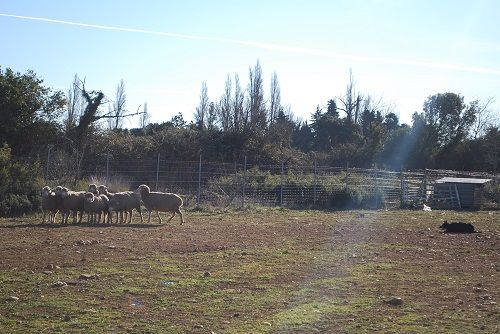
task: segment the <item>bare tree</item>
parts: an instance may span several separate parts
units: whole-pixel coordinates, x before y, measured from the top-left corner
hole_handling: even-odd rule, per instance
[[[200,100],[199,104],[196,108],[194,119],[199,129],[204,129],[206,126],[206,120],[209,109],[209,104],[210,104],[208,96],[208,90],[206,82],[202,82],[202,85],[200,93]]]
[[[478,138],[485,134],[488,129],[492,126],[497,125],[500,120],[497,115],[490,107],[493,102],[494,104],[494,99],[491,97],[486,100],[487,101],[482,102],[478,100],[471,102],[470,107],[475,109],[476,118],[471,130],[470,136],[474,139]]]
[[[80,116],[81,116],[84,105],[82,98],[81,92],[79,87],[81,80],[79,79],[77,74],[75,74],[73,82],[68,90],[66,109],[65,115],[63,117],[63,124],[66,133],[77,125]]]
[[[280,87],[278,81],[278,77],[276,72],[274,72],[271,79],[271,85],[269,111],[269,124],[273,124],[274,123],[279,111],[281,107],[281,98]]]
[[[143,109],[143,113],[140,116],[140,127],[143,129],[145,129],[150,122],[151,115],[149,114],[148,109],[147,102],[145,102],[144,105]]]
[[[360,105],[362,101],[362,96],[356,92],[356,87],[352,72],[352,69],[350,69],[349,76],[349,81],[347,86],[345,96],[338,98],[341,103],[341,106],[338,106],[338,109],[343,111],[346,113],[347,119],[351,122],[357,123],[359,119],[360,111]]]
[[[217,108],[214,102],[210,102],[209,104],[208,111],[206,126],[209,131],[212,131],[216,129],[216,128]]]
[[[266,128],[267,121],[263,89],[263,85],[262,70],[258,60],[255,67],[249,69],[249,79],[248,94],[249,98],[248,105],[248,111],[250,119],[250,126],[253,130],[257,128],[262,129]]]
[[[218,112],[219,118],[219,122],[221,126],[223,132],[228,132],[232,126],[232,85],[231,77],[228,74],[227,76],[225,84],[224,92],[220,99],[219,104]]]
[[[125,88],[123,79],[121,79],[119,84],[118,84],[115,97],[115,101],[113,103],[110,116],[114,116],[108,118],[108,128],[111,130],[120,129],[123,125],[123,116],[126,110],[125,109],[126,99]]]
[[[244,113],[244,93],[241,87],[238,74],[235,74],[234,80],[235,82],[235,88],[234,97],[232,101],[232,105],[233,112],[232,110],[233,118],[233,128],[235,132],[241,132],[245,128],[246,124],[246,119]]]

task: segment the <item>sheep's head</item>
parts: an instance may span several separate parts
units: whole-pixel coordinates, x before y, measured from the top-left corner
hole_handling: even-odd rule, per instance
[[[91,192],[86,192],[84,196],[86,201],[90,203],[94,202],[95,198],[94,194]]]
[[[137,190],[141,195],[141,197],[143,197],[148,194],[150,193],[150,188],[146,185],[143,184],[139,186]]]
[[[69,189],[65,187],[62,187],[60,193],[61,197],[64,198],[68,197],[69,195]]]
[[[108,188],[104,185],[100,185],[98,188],[98,193],[101,194],[106,194],[108,192]]]
[[[95,195],[99,194],[98,193],[98,189],[96,184],[90,184],[88,190],[88,192],[93,193]]]
[[[55,194],[59,196],[61,196],[63,188],[62,186],[57,186],[54,190]]]
[[[50,187],[46,186],[44,188],[43,186],[41,193],[42,197],[48,197],[50,195],[51,191]]]

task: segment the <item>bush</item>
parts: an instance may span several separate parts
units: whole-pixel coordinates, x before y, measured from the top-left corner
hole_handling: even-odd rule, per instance
[[[0,201],[0,216],[14,216],[21,215],[28,212],[32,211],[34,208],[34,204],[29,200],[27,195],[21,195],[13,194],[9,193],[2,197],[4,198]]]
[[[32,163],[28,163],[20,161],[13,161],[10,148],[5,143],[0,149],[0,216],[13,216],[28,213],[39,208],[41,199],[40,196],[40,190],[43,185],[43,181],[40,164],[38,162]]]

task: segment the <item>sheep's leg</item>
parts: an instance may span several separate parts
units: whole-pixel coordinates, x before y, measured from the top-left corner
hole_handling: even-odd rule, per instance
[[[132,210],[129,210],[128,215],[129,215],[129,219],[128,223],[131,224],[132,220]]]
[[[143,220],[142,211],[140,207],[140,206],[137,208],[136,209],[138,212],[140,216],[141,224],[143,224]]]
[[[157,216],[159,220],[160,224],[162,224],[162,220],[159,212],[157,209],[156,214],[157,212]]]
[[[97,214],[97,224],[100,224],[101,218],[101,212],[100,210]]]
[[[77,218],[78,216],[78,212],[79,214],[79,219],[78,223],[80,224],[82,223],[83,211],[77,211]]]
[[[111,208],[108,208],[108,221],[111,225],[113,222],[113,217],[112,219],[113,213]],[[118,211],[117,213],[117,222],[118,220]]]
[[[172,215],[169,219],[168,219],[166,223],[168,223],[173,217],[174,219],[174,217],[176,213],[174,211]]]
[[[179,207],[176,211],[180,216],[181,218],[181,224],[180,224],[181,226],[184,222],[183,215]]]
[[[150,224],[151,216],[151,210],[148,210],[148,224]]]
[[[45,222],[47,211],[43,211],[42,224],[46,223]],[[50,213],[49,215],[49,221],[50,219]]]
[[[118,221],[119,223],[123,223],[123,211],[120,211],[119,214],[120,217]]]

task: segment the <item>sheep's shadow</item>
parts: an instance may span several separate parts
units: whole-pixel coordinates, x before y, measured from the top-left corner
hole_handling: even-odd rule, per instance
[[[0,225],[0,229],[32,228],[55,229],[74,227],[99,228],[108,228],[112,227],[123,228],[135,228],[140,229],[157,228],[162,227],[167,225],[165,224],[141,224],[133,223],[135,224],[101,223],[102,224],[92,223],[83,222],[81,223],[69,223],[65,224],[55,223],[56,224],[42,223],[36,224],[24,223],[4,225]]]

